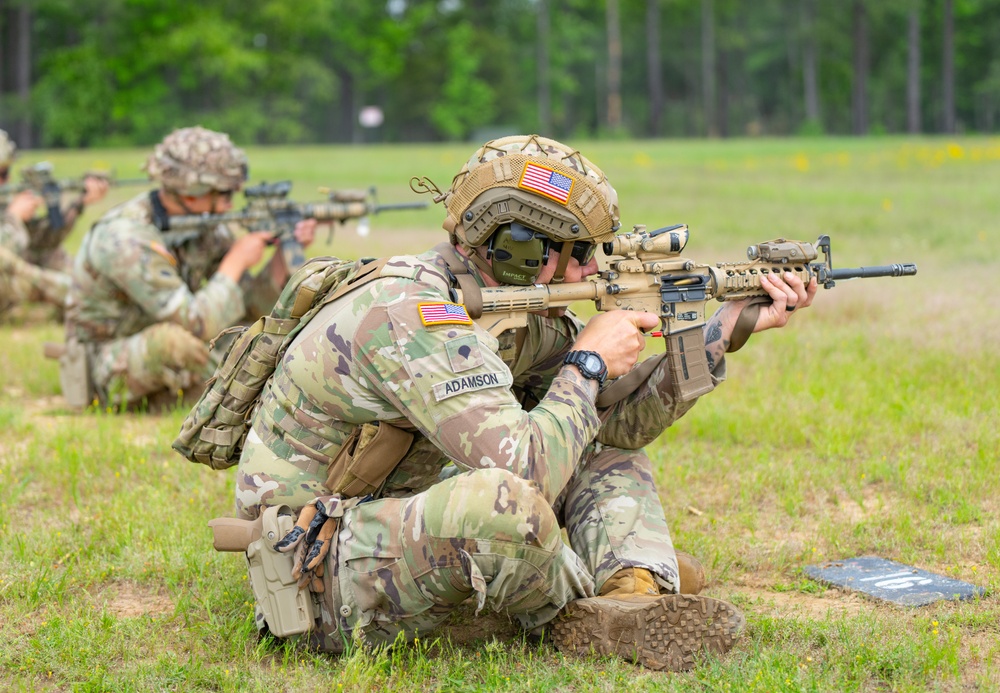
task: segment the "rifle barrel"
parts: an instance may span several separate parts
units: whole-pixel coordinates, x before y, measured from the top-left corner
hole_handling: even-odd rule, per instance
[[[111,179],[112,186],[139,185],[152,185],[153,181],[148,178],[126,178],[124,179]]]
[[[912,263],[897,263],[889,265],[849,268],[832,269],[826,272],[830,280],[842,280],[858,278],[913,276],[917,274],[917,265]]]
[[[422,202],[412,202],[408,203],[400,203],[378,204],[373,211],[376,213],[383,211],[399,210],[424,209],[428,207],[428,203]]]

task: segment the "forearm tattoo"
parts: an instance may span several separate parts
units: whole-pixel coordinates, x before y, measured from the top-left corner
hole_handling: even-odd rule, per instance
[[[710,371],[714,370],[723,357],[729,345],[729,340],[723,338],[723,331],[721,321],[716,314],[709,320],[704,329],[705,349],[707,363]]]
[[[583,377],[576,367],[570,366],[564,366],[561,371],[561,375],[572,381],[582,389],[591,392],[596,400],[596,396],[599,389],[599,383],[595,380]]]

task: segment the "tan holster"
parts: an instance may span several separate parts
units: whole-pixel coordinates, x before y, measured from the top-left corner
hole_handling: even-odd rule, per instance
[[[313,597],[307,588],[300,588],[297,580],[291,576],[295,552],[281,553],[273,549],[273,545],[293,528],[295,518],[290,508],[283,505],[266,508],[257,521],[242,520],[235,518],[215,518],[208,523],[213,531],[215,548],[219,551],[245,551],[253,594],[271,633],[280,638],[307,632],[314,627]]]
[[[63,395],[68,406],[78,409],[82,409],[90,405],[94,398],[95,394],[91,378],[86,347],[74,338],[70,338],[66,343],[64,348],[58,356],[60,371],[60,383]],[[55,353],[46,348],[46,354]]]
[[[344,498],[357,498],[376,492],[385,480],[406,454],[414,438],[414,434],[383,422],[359,424],[345,441],[339,452],[330,465],[325,487],[333,494],[338,494]]]

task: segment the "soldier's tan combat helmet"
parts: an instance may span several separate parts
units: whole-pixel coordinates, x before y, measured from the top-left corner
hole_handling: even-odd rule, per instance
[[[584,262],[589,260],[596,244],[610,241],[619,227],[618,195],[601,170],[576,150],[560,142],[536,135],[506,137],[486,142],[468,161],[439,200],[444,202],[447,212],[444,228],[449,231],[451,241],[469,249],[487,245],[487,257],[493,260],[491,269],[474,253],[470,255],[481,269],[503,283],[531,284],[537,276],[550,248],[560,252],[560,263],[554,280],[559,282],[571,255]],[[536,240],[542,235],[548,242]]]
[[[0,129],[0,167],[9,167],[15,158],[17,147],[6,131]]]
[[[234,145],[226,134],[196,126],[176,130],[169,134],[156,147],[143,167],[154,181],[158,181],[165,190],[187,196],[199,196],[215,191],[237,191],[247,179],[248,165],[245,153]]]

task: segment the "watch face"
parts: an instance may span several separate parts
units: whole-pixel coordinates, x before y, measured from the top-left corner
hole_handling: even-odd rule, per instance
[[[600,373],[603,369],[603,365],[600,357],[594,354],[587,354],[583,362],[583,367],[595,375]]]

